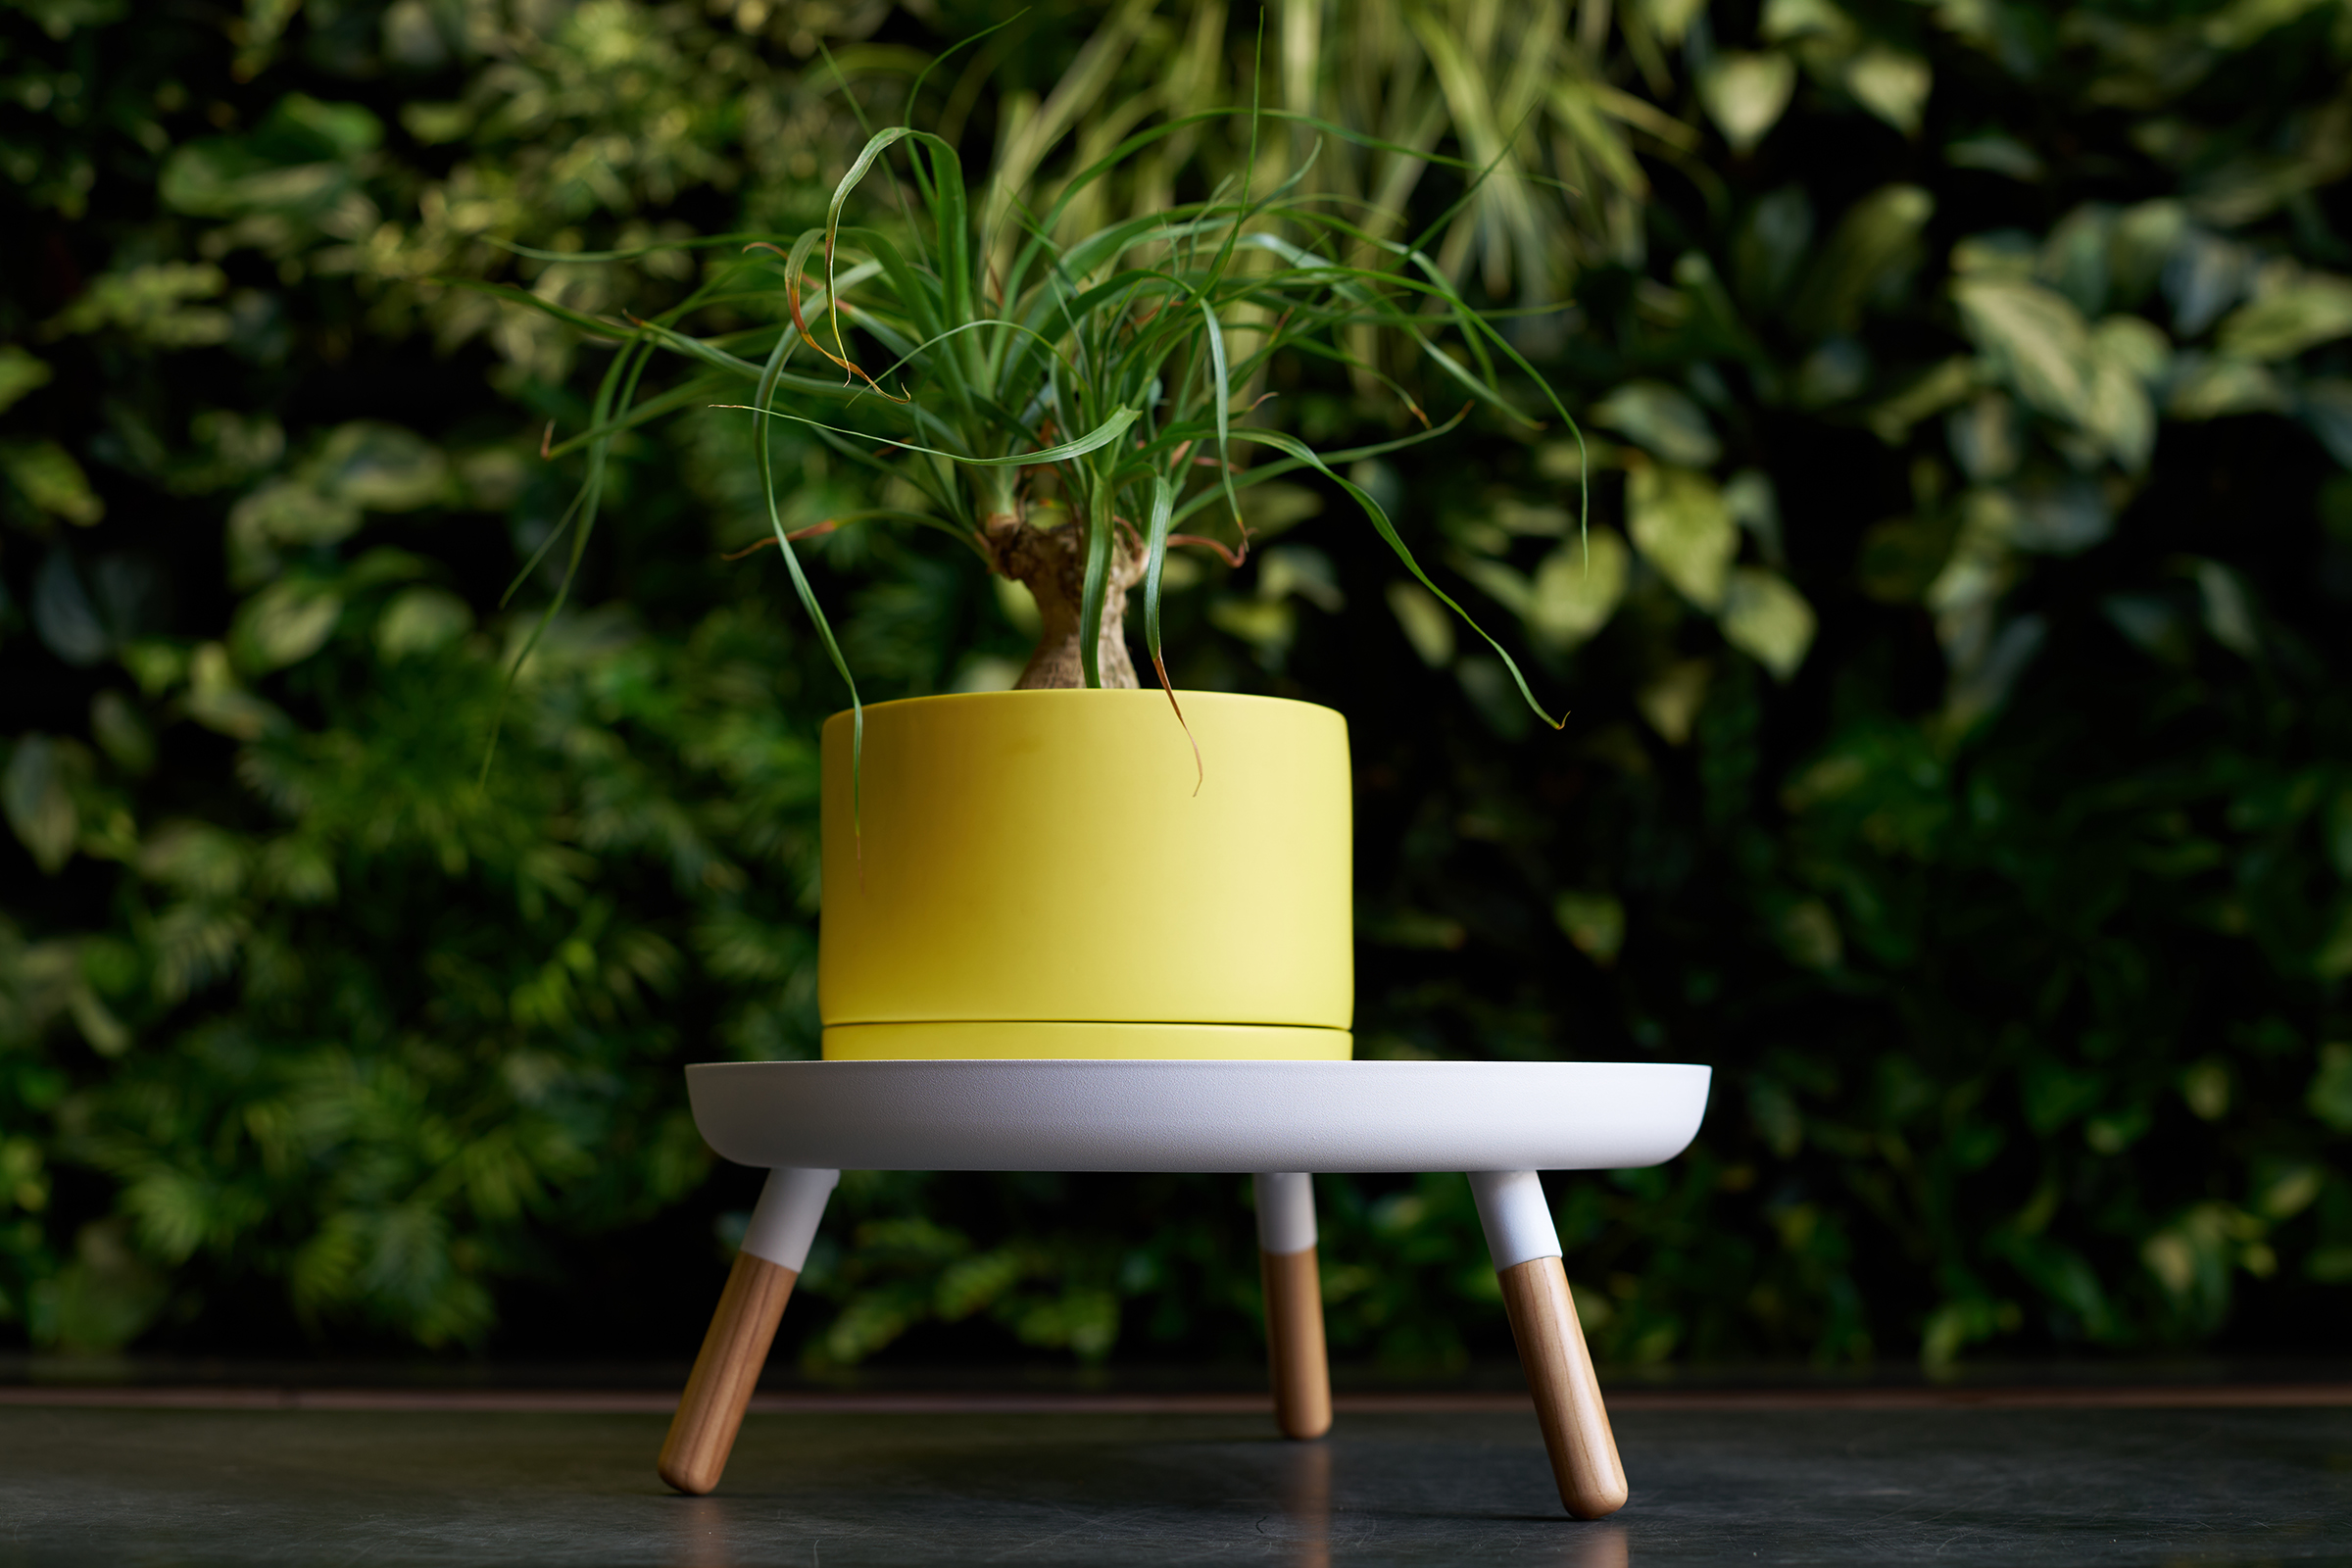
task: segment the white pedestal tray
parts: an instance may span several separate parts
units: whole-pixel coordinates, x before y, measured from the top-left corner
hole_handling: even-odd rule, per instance
[[[1346,1173],[1628,1168],[1664,1162],[1686,1148],[1699,1127],[1711,1074],[1706,1066],[1620,1062],[947,1060],[707,1063],[686,1069],[697,1129],[721,1156],[746,1165],[868,1169]]]
[[[698,1064],[687,1069],[696,1126],[721,1156],[771,1172],[662,1456],[662,1476],[684,1492],[714,1488],[787,1298],[841,1169],[1222,1172],[1254,1174],[1278,1422],[1289,1437],[1320,1437],[1330,1420],[1309,1173],[1461,1171],[1469,1175],[1564,1503],[1578,1517],[1596,1517],[1622,1505],[1628,1491],[1560,1262],[1560,1247],[1536,1171],[1642,1167],[1674,1157],[1697,1133],[1712,1071],[1689,1063],[945,1059]]]

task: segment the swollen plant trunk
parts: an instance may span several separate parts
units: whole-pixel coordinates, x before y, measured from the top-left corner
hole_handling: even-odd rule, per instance
[[[1010,514],[1000,514],[987,521],[987,538],[996,570],[1029,588],[1041,613],[1040,641],[1014,689],[1019,690],[1079,688],[1085,685],[1081,646],[1081,622],[1087,545],[1084,527],[1074,522],[1048,529],[1032,528]],[[1129,528],[1114,529],[1112,556],[1102,619],[1098,657],[1101,685],[1105,688],[1137,689],[1140,680],[1124,640],[1123,620],[1127,592],[1146,573],[1146,551]]]

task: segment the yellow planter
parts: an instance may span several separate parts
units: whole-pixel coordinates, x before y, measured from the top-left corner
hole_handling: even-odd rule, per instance
[[[851,715],[837,713],[823,729],[823,877],[818,994],[827,1059],[1016,1057],[1348,1059],[1352,983],[1349,765],[1344,718],[1308,704],[1213,693],[1181,694],[1205,777],[1160,691],[1054,691],[954,695],[886,704],[867,709],[860,831],[853,830]]]

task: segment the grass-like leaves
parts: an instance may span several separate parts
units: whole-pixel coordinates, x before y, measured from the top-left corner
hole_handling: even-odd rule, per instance
[[[782,520],[769,434],[778,419],[800,424],[845,458],[904,478],[926,498],[931,515],[875,510],[859,519],[919,521],[956,535],[1000,570],[1040,491],[1056,491],[1053,518],[1074,518],[1083,565],[1077,649],[1086,685],[1102,684],[1099,646],[1121,550],[1142,555],[1146,641],[1155,675],[1174,703],[1160,641],[1162,564],[1174,542],[1209,543],[1235,561],[1249,549],[1241,492],[1283,473],[1312,467],[1346,492],[1408,570],[1495,649],[1531,709],[1554,727],[1513,658],[1427,575],[1380,504],[1333,466],[1446,434],[1477,405],[1532,424],[1503,393],[1496,361],[1510,362],[1571,429],[1566,409],[1488,317],[1465,300],[1417,243],[1388,239],[1327,197],[1300,194],[1300,171],[1262,193],[1245,175],[1226,179],[1209,197],[1071,235],[1064,217],[1080,194],[1175,131],[1220,116],[1257,111],[1213,111],[1148,127],[1070,178],[1044,212],[1002,199],[1008,233],[981,232],[955,146],[905,124],[873,133],[835,188],[824,224],[796,236],[722,236],[743,250],[678,306],[650,320],[585,318],[517,288],[474,284],[617,345],[584,430],[549,453],[585,449],[588,466],[577,501],[523,576],[568,532],[566,570],[538,629],[562,607],[599,511],[611,441],[645,421],[697,403],[749,413],[772,539],[814,629],[862,717],[853,676]],[[1320,359],[1394,387],[1421,427],[1391,442],[1330,454],[1250,418],[1273,359],[1288,352]],[[1455,417],[1435,424],[1362,351],[1382,336],[1409,348],[1469,401]],[[901,183],[898,227],[847,223],[858,189],[880,171]],[[699,314],[722,303],[768,325],[709,336],[687,329]],[[1230,545],[1171,532],[1172,525],[1213,508],[1235,535]],[[639,387],[657,357],[685,363],[686,379],[641,401]],[[1251,466],[1240,460],[1250,448],[1280,455]]]

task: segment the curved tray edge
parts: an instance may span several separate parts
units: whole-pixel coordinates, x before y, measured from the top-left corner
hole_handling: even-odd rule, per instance
[[[1703,1119],[1712,1070],[1701,1064],[1628,1062],[1356,1062],[999,1060],[700,1063],[687,1071],[697,1128],[721,1156],[745,1165],[866,1169],[1235,1172],[1285,1170],[1360,1173],[1503,1169],[1609,1169],[1660,1164],[1687,1149]]]

